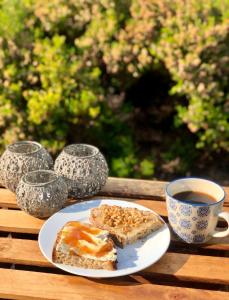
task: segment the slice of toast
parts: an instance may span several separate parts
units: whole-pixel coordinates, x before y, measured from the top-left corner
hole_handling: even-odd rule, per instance
[[[108,232],[91,226],[91,225],[73,221],[65,224],[62,229],[58,232],[56,241],[53,250],[52,256],[53,262],[58,263],[84,268],[97,269],[116,270],[117,256],[113,241],[109,236]]]
[[[152,232],[157,230],[162,227],[164,223],[158,216],[153,213],[149,211],[143,211],[136,208],[121,207],[117,206],[101,205],[100,207],[91,209],[90,214],[90,222],[95,226],[101,229],[107,230],[110,234],[114,241],[119,247],[123,248],[125,245],[133,243],[139,239],[146,236]]]

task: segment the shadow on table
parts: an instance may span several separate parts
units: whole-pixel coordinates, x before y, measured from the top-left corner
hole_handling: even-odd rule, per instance
[[[176,252],[178,249],[182,250],[184,246],[190,245],[178,238],[178,237],[171,228],[169,225],[170,229],[171,237],[171,242],[169,248],[170,250],[175,248],[175,252],[171,253],[167,252],[161,257],[159,261],[142,271],[142,273],[149,275],[156,274],[160,274],[164,276],[176,276],[179,270],[185,265],[188,260],[190,256],[189,254],[180,253],[180,251],[178,252],[176,256]],[[179,239],[179,245],[174,248],[174,239],[178,240]]]
[[[105,284],[114,286],[137,286],[142,285],[142,283],[137,281],[129,276],[121,276],[116,278],[96,279],[88,279],[99,284]]]
[[[78,213],[82,212],[82,213],[91,209],[97,207],[101,204],[101,200],[97,200],[79,201],[75,200],[75,202],[71,205],[64,208],[63,212],[66,213]]]

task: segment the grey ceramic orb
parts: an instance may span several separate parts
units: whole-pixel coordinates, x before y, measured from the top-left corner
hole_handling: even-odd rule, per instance
[[[39,170],[30,172],[22,177],[16,190],[16,200],[19,207],[23,210],[29,214],[39,218],[44,218],[48,217],[62,208],[68,197],[68,187],[63,178],[55,174],[54,171],[48,170]]]
[[[108,167],[106,161],[104,157],[99,150],[99,149],[93,146],[85,144],[73,144],[64,148],[63,150],[57,158],[54,165],[54,170],[56,174],[64,176],[65,180],[68,185],[69,192],[69,196],[76,198],[82,198],[94,195],[94,194],[98,193],[105,184],[108,176]]]
[[[17,142],[13,144],[9,145],[3,154],[0,159],[0,183],[5,187],[9,189],[14,192],[15,192],[18,184],[22,176],[27,173],[34,170],[41,169],[51,169],[53,166],[53,162],[52,158],[46,149],[40,144],[36,142],[32,141],[20,141],[22,142]]]

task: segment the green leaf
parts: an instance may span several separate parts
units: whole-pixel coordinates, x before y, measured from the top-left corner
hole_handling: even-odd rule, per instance
[[[155,166],[153,161],[148,159],[143,159],[145,160],[141,161],[140,166],[140,171],[143,176],[148,176],[146,177],[153,176],[154,172]]]

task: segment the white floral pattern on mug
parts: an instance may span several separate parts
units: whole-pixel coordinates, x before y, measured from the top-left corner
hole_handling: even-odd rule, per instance
[[[192,207],[188,205],[182,204],[179,209],[181,214],[185,216],[191,216],[192,212]]]
[[[169,203],[170,208],[175,210],[177,207],[176,201],[175,201],[171,199],[170,198]]]
[[[176,215],[171,213],[169,217],[170,221],[175,224],[177,223],[177,220]]]
[[[190,229],[191,227],[191,222],[189,220],[181,219],[180,222],[180,226],[183,228]]]

